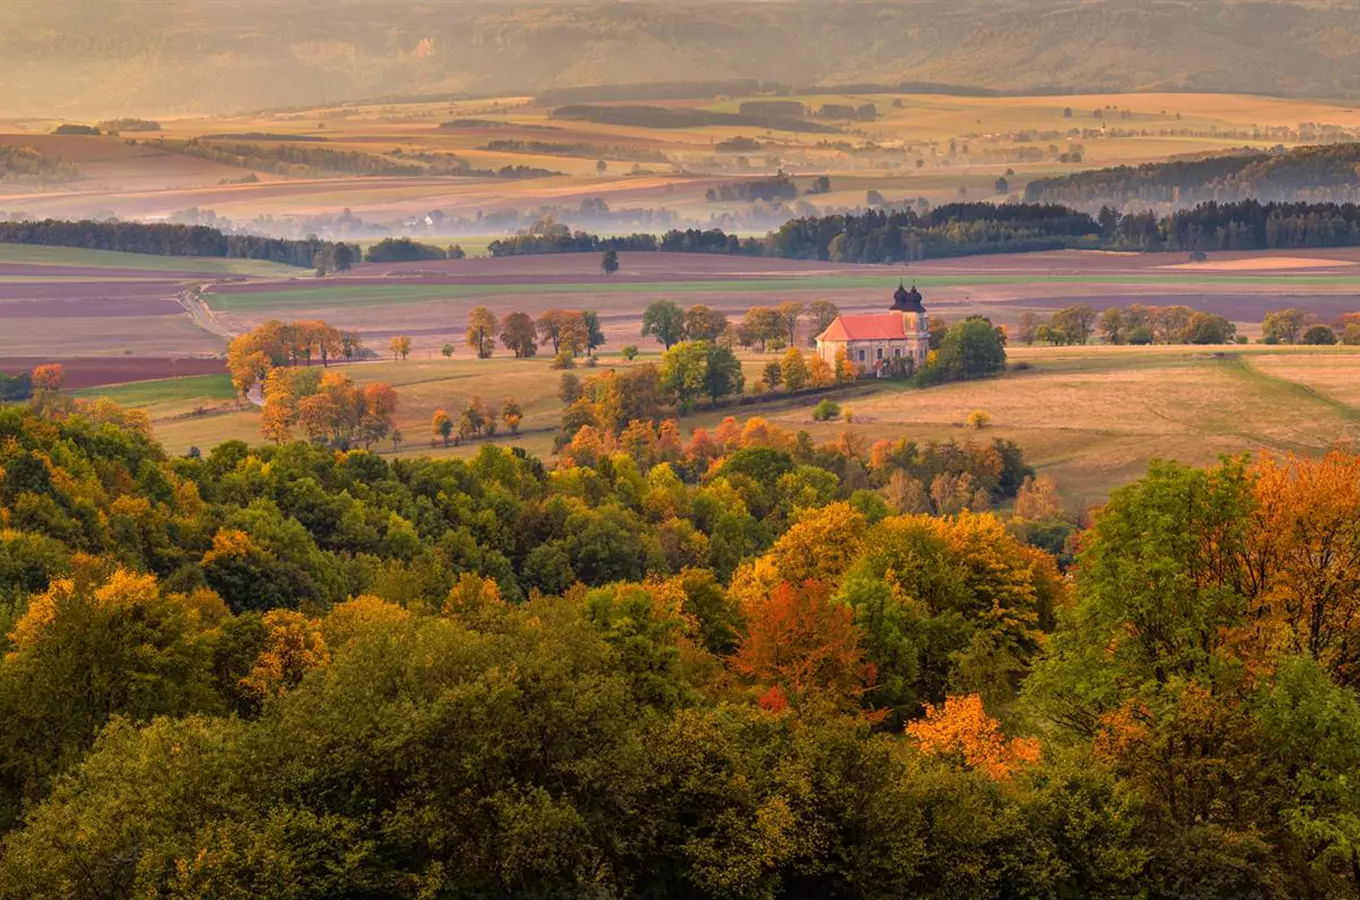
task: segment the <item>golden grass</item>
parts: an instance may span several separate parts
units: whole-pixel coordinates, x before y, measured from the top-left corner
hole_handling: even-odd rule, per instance
[[[818,440],[832,440],[848,427],[868,440],[905,437],[925,441],[1005,438],[1019,442],[1031,464],[1055,479],[1070,503],[1099,503],[1112,488],[1140,476],[1152,458],[1169,458],[1196,465],[1212,464],[1220,454],[1255,451],[1319,453],[1337,441],[1360,441],[1360,374],[1360,351],[1347,348],[1277,348],[1255,346],[1220,350],[1179,347],[1018,348],[1010,356],[1032,367],[994,379],[918,390],[869,382],[859,392],[836,399],[855,416],[853,424],[812,422],[810,400],[791,401],[776,394],[766,402],[738,409],[700,410],[682,423],[684,430],[713,426],[725,415],[762,416],[785,429],[810,431]],[[405,437],[402,455],[476,453],[479,443],[451,449],[429,447],[429,418],[438,405],[456,413],[473,394],[497,408],[506,396],[515,396],[525,411],[524,434],[513,439],[501,434],[496,442],[519,445],[547,459],[562,407],[555,394],[560,376],[543,360],[442,360],[362,363],[346,369],[357,382],[387,381],[396,387],[403,403],[397,421]],[[258,412],[252,409],[190,417],[166,417],[174,409],[160,405],[156,434],[173,453],[234,438],[258,443]],[[751,355],[742,359],[750,386],[771,356]],[[970,412],[979,408],[991,415],[991,425],[980,432],[964,426]],[[599,369],[627,364],[607,356]],[[190,410],[195,400],[180,400]]]

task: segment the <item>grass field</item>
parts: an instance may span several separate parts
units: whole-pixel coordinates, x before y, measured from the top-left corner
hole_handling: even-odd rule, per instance
[[[904,437],[924,441],[1006,438],[1019,442],[1032,465],[1055,479],[1064,497],[1073,507],[1100,502],[1112,488],[1139,476],[1152,458],[1170,458],[1193,464],[1211,464],[1220,454],[1253,451],[1317,453],[1338,441],[1360,441],[1360,351],[1349,348],[1281,348],[1256,345],[1222,350],[1180,347],[1015,348],[1010,361],[1030,366],[992,380],[946,385],[923,390],[872,382],[838,401],[853,412],[854,422],[815,423],[811,418],[811,402],[772,395],[767,403],[698,412],[682,422],[684,429],[714,426],[724,415],[763,416],[784,428],[809,431],[819,440],[831,440],[847,427],[870,440]],[[345,370],[359,383],[386,381],[396,386],[402,403],[397,423],[404,436],[401,455],[474,453],[478,444],[449,449],[429,447],[429,419],[440,405],[455,414],[472,395],[497,408],[507,396],[518,400],[526,413],[521,437],[497,437],[548,459],[562,407],[555,394],[560,375],[543,360],[439,360],[355,364]],[[225,408],[231,392],[222,375],[118,387],[99,393],[152,412],[156,434],[173,453],[230,439],[259,442],[259,412],[253,408]],[[992,424],[980,433],[964,427],[970,411],[988,411]],[[772,355],[749,354],[744,360],[749,385]],[[620,358],[603,357],[600,368],[627,365]]]
[[[209,275],[242,275],[279,278],[293,277],[306,272],[295,267],[261,260],[164,256],[67,247],[53,247],[0,243],[0,264],[52,267],[52,273],[44,273],[44,277],[61,276],[60,268],[66,267],[128,270],[129,272],[172,273],[186,272]],[[0,280],[5,280],[4,275],[0,270]]]

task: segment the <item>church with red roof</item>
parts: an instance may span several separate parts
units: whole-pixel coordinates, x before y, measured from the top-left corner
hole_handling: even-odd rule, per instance
[[[914,286],[909,290],[900,282],[888,312],[839,316],[816,338],[817,354],[834,367],[841,353],[863,375],[885,375],[893,371],[912,371],[925,365],[929,342],[927,317],[920,292]]]

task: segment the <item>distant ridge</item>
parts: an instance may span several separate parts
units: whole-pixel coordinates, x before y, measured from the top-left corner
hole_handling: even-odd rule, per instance
[[[634,99],[686,99],[696,77],[710,83],[703,93],[741,94],[750,85],[907,86],[914,90],[972,94],[1086,91],[1201,91],[1360,98],[1360,0],[1014,0],[958,3],[953,0],[742,0],[601,2],[437,0],[180,0],[149,3],[139,0],[18,0],[0,5],[0,114],[77,118],[218,112],[342,103],[356,99],[538,93],[554,105]]]

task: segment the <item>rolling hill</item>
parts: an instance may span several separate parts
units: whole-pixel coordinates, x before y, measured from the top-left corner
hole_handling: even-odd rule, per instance
[[[958,4],[942,0],[840,2],[721,0],[682,2],[485,3],[462,0],[396,0],[380,4],[353,0],[110,0],[15,0],[0,7],[0,82],[7,86],[0,114],[79,117],[203,112],[325,104],[365,97],[436,92],[497,93],[609,83],[753,77],[793,84],[913,81],[1008,89],[1197,90],[1324,96],[1360,96],[1360,47],[1351,39],[1360,4],[1353,0],[1163,0],[1015,0]]]

